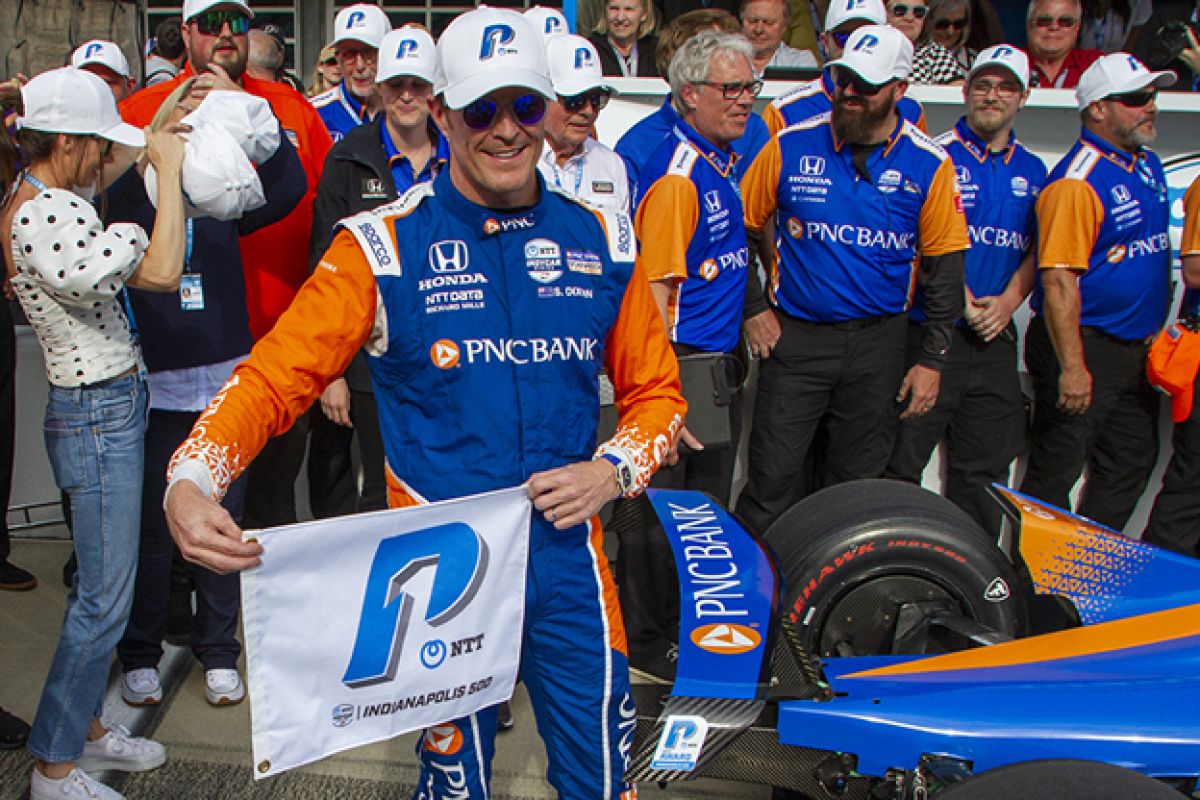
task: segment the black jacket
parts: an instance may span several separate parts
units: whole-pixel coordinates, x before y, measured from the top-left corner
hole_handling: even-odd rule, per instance
[[[1182,22],[1187,24],[1196,10],[1195,0],[1175,0],[1175,2],[1156,2],[1154,10],[1141,33],[1136,50],[1135,55],[1153,70],[1170,69],[1176,73],[1177,83],[1169,89],[1173,91],[1192,91],[1195,84],[1195,76],[1185,63],[1177,59],[1171,60],[1165,57],[1165,51],[1160,42],[1159,31],[1172,23]],[[1192,24],[1193,30],[1200,26]]]
[[[634,77],[659,77],[655,61],[655,54],[657,47],[657,37],[651,35],[640,38],[637,42],[637,61]],[[605,34],[596,34],[590,35],[589,40],[597,49],[601,64],[602,72],[605,76],[616,77],[623,77],[617,55]]]

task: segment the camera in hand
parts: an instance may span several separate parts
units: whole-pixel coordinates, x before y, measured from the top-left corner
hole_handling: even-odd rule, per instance
[[[1176,21],[1160,28],[1149,45],[1146,52],[1148,66],[1157,69],[1165,67],[1185,50],[1191,46],[1188,35],[1189,29],[1195,39],[1200,40],[1200,33],[1194,25],[1184,21]]]

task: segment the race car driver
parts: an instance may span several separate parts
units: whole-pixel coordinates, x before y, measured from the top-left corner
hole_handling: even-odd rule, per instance
[[[939,372],[963,306],[963,256],[969,238],[951,160],[941,148],[897,112],[896,103],[906,89],[912,58],[912,45],[902,33],[888,26],[865,26],[852,34],[841,57],[830,65],[836,87],[833,112],[784,129],[764,149],[741,182],[747,230],[759,230],[774,213],[780,254],[771,276],[771,299],[783,333],[761,365],[749,447],[748,482],[736,506],[740,517],[761,534],[791,505],[815,432],[824,420],[828,434],[824,483],[882,476],[891,454],[896,405],[909,417],[929,412],[938,394]],[[924,292],[926,317],[919,360],[905,373],[906,312],[914,279]]]
[[[623,778],[634,725],[624,633],[595,513],[614,496],[637,493],[672,449],[685,411],[674,356],[635,252],[632,224],[623,214],[595,211],[546,188],[535,167],[543,144],[542,116],[553,93],[539,32],[516,12],[484,7],[456,17],[440,38],[433,115],[451,146],[450,166],[430,183],[418,185],[395,204],[348,219],[289,311],[238,370],[174,457],[166,499],[168,515],[184,556],[226,571],[258,564],[260,546],[241,542],[241,533],[214,501],[274,431],[284,430],[367,342],[387,457],[391,506],[457,497],[527,482],[533,502],[522,672],[549,756],[548,779],[562,798],[634,797]],[[419,744],[422,767],[417,797],[485,797],[497,722],[495,708],[454,721],[465,744],[454,753]],[[614,436],[596,449],[599,371],[603,366],[614,386],[620,424]]]
[[[901,421],[887,476],[918,483],[934,449],[944,436],[947,445],[945,494],[991,533],[1000,534],[1001,509],[987,491],[992,482],[1008,482],[1010,463],[1024,447],[1025,421],[1024,404],[1017,368],[1017,341],[1012,316],[1031,291],[1036,279],[1034,260],[1036,231],[1035,204],[1047,171],[1041,160],[1016,140],[1012,124],[1028,96],[1029,66],[1025,53],[1006,44],[985,49],[974,63],[963,91],[967,112],[952,129],[936,139],[954,161],[972,242],[966,257],[966,282],[970,299],[963,319],[956,325],[948,359],[942,368],[939,398],[930,413]],[[919,292],[910,311],[909,362],[914,363],[920,352],[921,324],[925,320],[923,295]]]

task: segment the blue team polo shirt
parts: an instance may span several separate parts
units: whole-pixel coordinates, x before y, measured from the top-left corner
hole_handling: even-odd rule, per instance
[[[429,132],[436,144],[434,154],[426,163],[419,174],[415,174],[409,159],[398,151],[390,137],[386,123],[380,125],[381,138],[398,196],[402,195],[415,184],[431,180],[449,160],[450,154],[447,142],[431,118],[427,123]]]
[[[1171,266],[1168,187],[1159,156],[1143,147],[1132,155],[1085,129],[1076,143],[1052,171],[1037,207],[1039,219],[1039,268],[1065,267],[1080,271],[1081,325],[1095,328],[1121,339],[1138,340],[1152,336],[1161,328],[1169,311]],[[1040,282],[1030,301],[1035,313],[1042,314],[1044,294]]]
[[[778,114],[777,129],[792,125],[831,111],[833,103],[834,84],[831,71],[827,69],[820,77],[804,83],[774,100],[768,110],[769,115]],[[904,96],[897,103],[896,110],[902,118],[921,128],[924,115],[923,108],[915,99]]]
[[[344,84],[339,84],[328,91],[311,98],[311,102],[318,113],[335,142],[344,137],[349,130],[366,121],[370,121],[371,117],[364,116],[364,105],[344,90]]]
[[[971,246],[965,256],[965,282],[976,298],[1002,294],[1024,258],[1036,241],[1036,203],[1046,179],[1046,169],[1043,162],[1020,143],[1011,132],[1005,149],[991,153],[987,142],[971,130],[964,116],[954,127],[935,140],[948,154],[954,162],[958,184],[968,225]],[[918,290],[910,316],[920,323],[925,320],[922,295]]]
[[[710,352],[733,352],[739,339],[747,277],[748,255],[742,204],[734,174],[737,155],[717,148],[681,118],[645,164],[639,186],[635,227],[641,246],[640,260],[650,281],[673,280],[674,290],[668,305],[668,331],[672,341]]]

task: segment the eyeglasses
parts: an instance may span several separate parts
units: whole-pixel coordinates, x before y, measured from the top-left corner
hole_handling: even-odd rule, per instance
[[[910,14],[915,19],[921,20],[928,14],[928,8],[924,6],[909,5],[901,3],[897,3],[891,7],[890,12],[894,17],[901,18]]]
[[[854,73],[847,70],[839,69],[835,71],[834,80],[836,86],[844,91],[849,87],[853,87],[856,95],[867,97],[873,97],[877,95],[886,87],[892,84],[895,80],[890,80],[882,84],[873,84],[866,81]]]
[[[956,20],[944,19],[937,20],[934,24],[934,29],[940,31],[945,31],[951,29],[957,31],[961,31],[966,28],[969,22],[968,18],[964,17]]]
[[[477,100],[461,109],[462,119],[469,128],[477,132],[486,130],[494,125],[501,111],[501,105],[490,99],[485,97]],[[523,126],[534,125],[541,121],[546,111],[547,103],[545,97],[539,94],[528,94],[517,98],[507,106],[517,123]]]
[[[1146,106],[1156,99],[1156,92],[1152,91],[1143,91],[1139,92],[1133,92],[1109,96],[1106,100],[1117,102],[1126,107],[1131,108],[1141,108]]]
[[[743,82],[731,82],[721,83],[709,81],[695,81],[693,84],[711,86],[720,90],[724,99],[730,101],[738,100],[744,93],[748,92],[752,98],[757,97],[763,88],[763,81],[758,80]]]
[[[231,35],[245,35],[249,29],[249,19],[245,14],[230,10],[210,10],[193,17],[189,22],[196,25],[197,31],[206,36],[216,36],[220,35],[225,24],[229,25]]]
[[[378,53],[377,49],[370,47],[339,47],[335,53],[335,58],[337,62],[343,61],[352,64],[359,59],[363,60],[367,64],[376,64],[378,59]]]
[[[611,92],[604,88],[594,88],[589,91],[570,96],[559,95],[559,101],[565,110],[572,113],[576,113],[583,110],[589,102],[598,112],[606,107],[611,97]]]
[[[971,94],[982,98],[994,92],[1000,100],[1009,100],[1020,92],[1020,86],[1014,82],[1006,81],[992,81],[980,79],[971,82],[968,87]]]
[[[1056,22],[1058,28],[1071,28],[1075,26],[1080,22],[1079,18],[1071,16],[1060,16],[1056,17],[1052,15],[1039,15],[1033,19],[1035,27],[1047,29],[1054,27]]]

